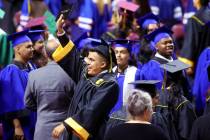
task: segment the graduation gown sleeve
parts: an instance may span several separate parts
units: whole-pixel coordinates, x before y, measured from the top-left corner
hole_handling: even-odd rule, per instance
[[[150,60],[149,62],[142,67],[140,74],[140,79],[143,80],[160,80],[161,82],[157,84],[158,89],[161,89],[162,85],[162,82],[164,78],[164,71],[161,67],[160,69],[160,65],[159,62],[158,62],[154,60]]]
[[[24,92],[26,87],[27,81],[27,77],[28,73],[19,69],[16,65],[12,64],[11,64],[1,71],[0,76],[0,87],[1,85],[0,100],[1,104],[0,109],[0,113],[3,117],[5,119],[11,119],[18,118],[29,114],[26,113],[28,113],[25,109],[23,100],[24,96]]]
[[[53,57],[54,59],[65,71],[75,82],[76,84],[80,79],[81,75],[85,67],[85,65],[83,61],[83,59],[80,55],[80,54],[77,50],[73,42],[67,38],[66,34],[65,34],[61,36],[58,36],[58,38],[61,44],[55,51],[53,54]]]
[[[102,122],[98,122],[102,120],[103,120],[105,114],[107,114],[108,115],[110,111],[116,102],[117,100],[118,87],[117,83],[113,81],[108,81],[110,82],[106,82],[99,87],[98,87],[96,92],[93,96],[89,103],[84,106],[75,114],[71,117],[65,120],[64,123],[68,131],[73,130],[80,138],[85,139],[89,138],[92,135],[96,133],[96,130],[98,130]]]

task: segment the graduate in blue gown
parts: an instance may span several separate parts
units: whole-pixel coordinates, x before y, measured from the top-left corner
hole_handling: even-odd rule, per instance
[[[192,105],[183,95],[190,98],[190,94],[191,96],[188,80],[186,76],[184,74],[183,68],[178,69],[172,73],[171,69],[173,70],[180,67],[184,65],[184,63],[180,64],[176,62],[181,62],[173,58],[173,52],[174,46],[173,41],[171,37],[171,31],[164,27],[161,27],[147,36],[147,39],[152,40],[153,40],[156,46],[157,52],[154,58],[144,65],[141,71],[141,78],[144,80],[159,80],[162,82],[158,85],[157,85],[159,89],[169,90],[170,91],[169,96],[172,96],[166,98],[166,102],[170,108],[168,110],[169,112],[173,111],[172,112],[174,118],[173,122],[176,127],[176,131],[178,135],[179,139],[187,139],[189,135],[192,125],[192,124],[196,117],[195,116],[194,111]],[[168,94],[168,92],[164,92],[164,96]],[[163,103],[163,100],[160,100],[160,103]],[[170,69],[167,68],[170,67]],[[186,66],[185,69],[187,68]]]
[[[113,69],[114,72],[116,73],[117,77],[118,84],[120,88],[119,92],[119,96],[118,101],[113,110],[112,110],[113,112],[118,110],[122,108],[123,105],[124,107],[126,103],[129,95],[128,96],[128,91],[134,88],[134,86],[132,85],[127,84],[136,80],[140,80],[140,70],[136,67],[137,65],[136,61],[132,53],[131,52],[132,48],[132,44],[136,42],[135,41],[119,39],[120,40],[114,40],[112,45],[115,51],[115,53],[117,60],[117,64]]]
[[[206,105],[206,95],[208,87],[208,82],[209,84],[207,77],[208,79],[207,73],[207,69],[205,68],[209,65],[210,57],[210,48],[206,48],[201,54],[199,57],[197,65],[195,77],[193,89],[193,94],[196,100],[196,110],[199,116],[200,115],[201,115],[204,110],[204,109]]]
[[[162,0],[149,0],[150,8],[151,6],[152,13],[160,17],[162,23],[163,22],[166,26],[170,27],[175,24],[178,23],[180,23],[182,19],[182,12],[181,1],[179,0],[166,0],[168,1]],[[165,8],[166,7],[168,8]]]
[[[0,109],[0,114],[2,118],[3,128],[3,140],[8,140],[24,138],[26,140],[32,140],[33,138],[34,120],[32,120],[34,116],[29,111],[25,109],[24,102],[24,92],[27,84],[29,68],[27,62],[32,58],[33,54],[32,42],[31,42],[30,38],[26,35],[28,31],[24,31],[16,33],[15,33],[9,36],[8,39],[12,41],[12,47],[14,48],[15,56],[13,62],[3,69],[0,73],[0,100],[1,104]]]
[[[86,31],[87,31],[90,33],[90,37],[96,38],[100,38],[103,33],[107,31],[107,27],[108,23],[111,19],[111,12],[110,3],[107,2],[109,1],[103,0],[99,1],[91,0],[85,0],[81,5],[80,10],[80,14],[78,19],[79,21],[79,27]]]

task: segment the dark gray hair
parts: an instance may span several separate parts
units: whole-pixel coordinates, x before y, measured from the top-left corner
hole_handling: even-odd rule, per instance
[[[148,110],[152,112],[152,101],[151,96],[147,92],[140,90],[133,89],[132,91],[131,89],[131,91],[129,95],[130,95],[128,99],[127,106],[127,110],[129,114],[130,115],[134,117],[136,116],[140,116],[144,114],[144,111],[148,109]]]

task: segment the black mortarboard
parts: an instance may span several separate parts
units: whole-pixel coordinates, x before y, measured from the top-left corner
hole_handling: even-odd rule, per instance
[[[147,39],[149,41],[153,41],[155,45],[163,38],[166,38],[171,37],[171,36],[173,32],[169,29],[164,26],[162,27],[161,27],[157,29],[151,33],[145,36],[144,35],[145,39]]]
[[[130,40],[122,39],[118,39],[116,40],[112,40],[110,41],[113,47],[122,47],[127,49],[130,54],[132,50],[132,46],[134,43],[141,42],[137,40]]]
[[[119,1],[118,6],[118,7],[132,12],[136,12],[139,7],[140,6],[132,2],[124,1]]]
[[[15,47],[20,44],[27,42],[31,42],[31,39],[27,36],[28,32],[28,30],[24,30],[24,31],[14,33],[8,36],[8,41],[9,39],[12,43],[12,47]]]
[[[90,51],[94,51],[99,53],[100,54],[106,59],[110,62],[110,66],[109,69],[110,67],[109,71],[111,71],[113,66],[113,62],[114,63],[116,64],[117,60],[116,62],[116,57],[114,52],[110,45],[105,41],[102,39],[101,38],[100,42],[94,41],[92,41],[92,43],[94,42],[95,44],[96,45],[92,48],[90,48]]]
[[[156,24],[160,22],[158,17],[155,15],[151,13],[149,13],[145,15],[139,18],[138,18],[137,22],[141,28],[146,29],[148,28],[146,27],[150,24]]]
[[[173,74],[174,73],[181,71],[190,67],[191,66],[187,64],[182,62],[183,61],[181,61],[177,59],[178,60],[175,60],[171,62],[164,64],[160,65],[160,67],[169,72]]]
[[[156,84],[160,83],[160,81],[158,80],[139,80],[135,81],[131,83],[128,84],[132,84],[135,85],[135,88],[138,89],[148,92],[151,96],[153,98],[156,96],[157,92]]]

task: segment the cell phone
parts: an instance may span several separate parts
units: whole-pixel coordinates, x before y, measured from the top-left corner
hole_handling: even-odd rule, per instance
[[[71,5],[69,5],[64,8],[65,10],[60,11],[60,12],[56,19],[58,19],[59,18],[61,14],[63,14],[63,18],[64,20],[68,19],[70,13],[71,14],[73,10],[73,4]]]

